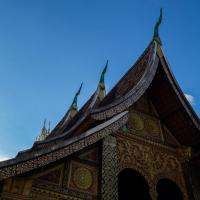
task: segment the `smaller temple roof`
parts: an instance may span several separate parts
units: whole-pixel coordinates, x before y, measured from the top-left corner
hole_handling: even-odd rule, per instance
[[[79,127],[87,117],[90,113],[93,108],[98,105],[101,100],[105,97],[105,82],[104,84],[105,74],[106,73],[108,66],[108,61],[107,61],[102,71],[100,79],[96,90],[86,103],[84,104],[82,108],[78,111],[77,107],[77,98],[80,93],[80,91],[82,87],[82,84],[75,96],[72,104],[70,108],[63,118],[62,119],[52,131],[47,138],[48,141],[53,138],[56,139],[60,136],[65,135],[68,133],[67,136],[71,136],[73,131]],[[70,116],[71,112],[75,107],[77,112],[71,117]],[[47,140],[43,141],[46,142],[46,141]]]
[[[48,164],[54,162],[79,151],[84,148],[97,142],[104,138],[104,137],[117,131],[121,127],[127,123],[128,117],[128,112],[126,111],[121,113],[106,121],[88,130],[77,136],[71,138],[67,140],[56,142],[52,145],[48,146],[48,144],[44,144],[42,148],[36,151],[33,149],[27,152],[24,152],[13,159],[8,160],[0,163],[0,180],[16,175],[24,173],[37,168]]]
[[[82,87],[83,83],[82,82],[78,90],[75,95],[71,105],[67,112],[63,118],[61,120],[51,132],[46,139],[52,138],[53,137],[58,134],[62,134],[61,133],[64,128],[65,127],[69,124],[70,120],[77,114],[78,110],[78,104],[77,106],[78,97],[80,94]]]

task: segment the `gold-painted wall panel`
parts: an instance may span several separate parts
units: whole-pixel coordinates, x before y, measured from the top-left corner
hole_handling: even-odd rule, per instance
[[[167,178],[175,182],[179,186],[182,191],[184,195],[184,200],[188,200],[187,190],[186,188],[185,181],[183,177],[183,172],[181,163],[184,156],[180,156],[181,152],[163,145],[154,143],[147,140],[141,139],[138,137],[134,137],[134,135],[129,133],[123,134],[125,133],[119,133],[117,137],[118,161],[118,168],[119,172],[126,168],[131,168],[137,171],[143,175],[149,183],[150,189],[152,196],[156,196],[157,192],[156,191],[156,185],[159,179]]]

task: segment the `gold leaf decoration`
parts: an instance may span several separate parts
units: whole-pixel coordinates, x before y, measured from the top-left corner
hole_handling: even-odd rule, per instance
[[[91,171],[86,168],[80,167],[81,168],[77,168],[74,173],[73,176],[73,180],[76,186],[81,189],[85,190],[91,187],[93,180],[91,179],[93,179]]]

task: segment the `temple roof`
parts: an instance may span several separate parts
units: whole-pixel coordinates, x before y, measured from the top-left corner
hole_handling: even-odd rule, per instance
[[[100,140],[109,134],[113,133],[126,123],[128,116],[128,108],[131,106],[145,93],[149,95],[160,117],[161,121],[165,123],[174,136],[181,144],[194,147],[199,146],[200,142],[200,123],[199,119],[185,97],[173,75],[170,69],[162,49],[158,40],[153,40],[148,46],[138,60],[106,96],[103,100],[99,100],[99,87],[95,92],[75,116],[63,125],[63,121],[66,119],[67,113],[47,138],[43,141],[39,141],[34,143],[33,147],[25,151],[19,152],[16,158],[6,161],[0,163],[0,180],[18,174],[23,173],[50,163],[72,154]],[[17,170],[16,166],[22,165],[23,171]]]
[[[128,108],[130,103],[133,104],[130,102],[126,105],[125,105],[127,100],[130,101],[134,95],[135,101],[139,99],[136,97],[136,93],[137,93],[139,98],[141,95],[137,92],[141,89],[140,88],[144,91],[148,85],[147,82],[151,82],[157,68],[158,60],[156,56],[157,43],[156,42],[154,43],[150,43],[143,53],[136,62],[121,79],[113,88],[107,95],[104,99],[100,104],[98,108],[94,109],[92,113],[92,117],[100,120],[108,118],[124,109]]]
[[[99,141],[108,135],[113,133],[117,131],[121,127],[127,123],[128,117],[128,112],[126,111],[117,115],[105,122],[95,127],[88,130],[77,136],[71,138],[67,140],[56,142],[53,145],[43,144],[42,148],[36,150],[32,149],[32,151],[27,151],[23,153],[17,157],[0,163],[0,180],[16,175],[24,173],[29,171],[43,166],[61,159],[85,148]]]

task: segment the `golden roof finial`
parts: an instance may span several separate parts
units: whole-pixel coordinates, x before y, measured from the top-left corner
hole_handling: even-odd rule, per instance
[[[46,120],[45,118],[43,125],[43,127],[42,127],[40,135],[36,138],[37,141],[41,141],[45,139],[49,134],[49,132],[46,128]]]
[[[108,66],[108,59],[105,65],[101,74],[100,80],[98,86],[98,96],[100,100],[101,101],[102,101],[106,94],[105,86],[105,82],[104,78],[105,80],[105,76]]]
[[[49,120],[48,129],[48,135],[50,133],[50,129],[51,123]]]

